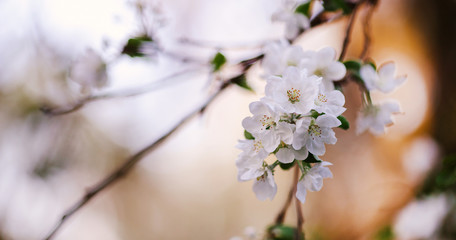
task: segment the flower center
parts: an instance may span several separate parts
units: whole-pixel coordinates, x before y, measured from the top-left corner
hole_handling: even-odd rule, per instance
[[[263,150],[263,145],[261,140],[257,141],[254,141],[253,147],[254,145],[254,150],[257,154],[262,148]]]
[[[364,116],[373,116],[375,117],[378,113],[380,110],[381,109],[377,106],[373,105],[368,105],[368,107],[367,105],[363,111],[362,111]]]
[[[323,133],[322,132],[321,128],[318,125],[317,126],[313,120],[311,124],[309,127],[308,132],[310,136],[311,136],[313,140],[315,136],[316,137],[321,137],[319,136]]]
[[[323,76],[323,70],[321,69],[317,69],[314,71],[314,75],[316,75],[320,77]]]
[[[328,99],[327,99],[326,95],[320,93],[315,101],[315,105],[320,106],[326,103],[327,103]]]
[[[264,116],[260,119],[260,123],[261,123],[263,128],[261,129],[264,130],[264,129],[268,130],[273,126],[276,124],[272,118],[272,117],[266,115],[262,115]]]
[[[289,101],[293,104],[300,101],[301,93],[301,91],[297,89],[292,88],[288,90],[287,91],[287,95],[289,99]]]

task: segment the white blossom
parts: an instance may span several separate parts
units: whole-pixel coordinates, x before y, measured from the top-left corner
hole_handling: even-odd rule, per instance
[[[314,101],[318,94],[319,89],[318,85],[321,80],[315,76],[307,76],[307,72],[305,70],[301,70],[295,67],[290,66],[285,71],[282,77],[272,76],[268,79],[265,92],[266,94],[265,101],[271,101],[276,103],[286,111],[290,113],[306,114],[311,110],[314,105]]]
[[[323,113],[331,115],[336,116],[336,117],[342,114],[346,109],[346,108],[342,106],[345,104],[345,98],[343,94],[339,91],[338,90],[326,91],[322,90],[318,95],[314,102],[315,106],[314,110],[315,110],[319,113]]]
[[[414,201],[410,203],[404,208],[401,211],[397,216],[393,228],[397,238],[403,240],[426,239],[431,239],[441,225],[444,218],[448,212],[451,206],[449,201],[445,195],[437,195]]]
[[[250,103],[249,108],[254,117],[248,117],[243,120],[242,124],[245,129],[249,132],[256,138],[261,141],[264,148],[269,152],[273,152],[277,147],[281,141],[282,141],[288,144],[291,144],[293,132],[293,128],[290,124],[283,122],[279,122],[280,118],[280,113],[268,104],[261,101]]]
[[[393,124],[392,114],[400,112],[400,105],[396,102],[390,101],[384,103],[380,105],[373,105],[371,104],[364,107],[359,113],[356,121],[357,123],[357,134],[360,134],[369,128],[369,131],[375,135],[382,135],[385,131],[385,127]]]
[[[264,57],[262,61],[262,66],[266,74],[273,75],[282,75],[285,70],[288,66],[298,66],[300,62],[304,56],[304,52],[300,46],[294,46],[289,44],[286,40],[276,42],[272,42],[266,45],[264,51]]]
[[[323,185],[323,178],[332,178],[333,176],[331,171],[327,167],[333,164],[324,161],[316,164],[312,167],[306,172],[305,172],[303,177],[297,184],[297,188],[296,197],[303,203],[305,202],[306,198],[307,191],[320,191]]]
[[[99,88],[103,87],[107,84],[108,78],[107,79],[106,65],[101,56],[97,54],[94,50],[89,49],[77,59],[72,67],[70,74],[70,78],[75,82],[81,85],[82,92],[87,92],[94,88]]]
[[[406,78],[405,76],[395,77],[395,65],[392,61],[384,64],[376,72],[374,67],[369,64],[367,64],[361,67],[360,72],[361,77],[365,83],[367,90],[378,90],[384,93],[389,93],[393,91],[397,87],[405,82]]]
[[[297,6],[308,1],[285,0],[283,3],[282,8],[271,17],[273,21],[285,22],[286,26],[285,33],[285,37],[289,39],[295,38],[299,33],[301,29],[308,29],[310,26],[310,20],[304,15],[300,13],[295,12]]]
[[[304,52],[305,56],[298,67],[302,68],[307,69],[309,75],[316,75],[322,77],[323,81],[323,86],[326,91],[334,90],[334,82],[343,79],[346,74],[346,69],[344,65],[340,62],[336,60],[336,53],[335,48],[327,47],[322,49],[317,52],[313,51],[308,51]]]
[[[239,144],[235,146],[243,151],[241,154],[240,153],[236,162],[237,167],[241,169],[248,168],[258,168],[262,165],[264,160],[269,154],[269,152],[265,150],[261,141],[262,140],[239,140]]]
[[[338,141],[332,128],[340,126],[341,122],[334,116],[325,114],[320,116],[316,119],[308,117],[298,120],[292,144],[294,149],[301,149],[304,145],[310,153],[320,156],[325,154],[326,149],[325,148],[325,144],[334,144]]]
[[[257,198],[262,201],[266,200],[268,198],[273,199],[277,191],[277,186],[274,179],[272,172],[265,163],[261,168],[245,168],[239,169],[238,180],[241,181],[255,180],[252,188]]]

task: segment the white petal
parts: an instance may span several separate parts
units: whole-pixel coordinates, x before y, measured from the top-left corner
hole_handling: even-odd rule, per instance
[[[315,155],[319,156],[324,155],[325,151],[325,146],[323,142],[309,141],[308,141],[306,145],[307,148],[309,152]]]
[[[269,181],[265,179],[261,179],[258,181],[259,180],[255,180],[255,181],[252,188],[257,198],[262,201],[266,200],[268,198],[273,199],[277,191],[277,187],[275,183],[272,186]]]
[[[382,64],[378,70],[378,74],[381,79],[383,79],[394,78],[395,70],[395,66],[394,62],[390,62]]]
[[[318,51],[316,56],[316,60],[319,66],[328,66],[331,62],[335,60],[336,52],[334,48],[330,47],[326,47]]]
[[[316,124],[317,125],[321,127],[326,127],[330,128],[337,127],[341,125],[341,121],[334,116],[325,114],[318,117],[315,122]]]
[[[378,77],[377,73],[373,67],[371,65],[367,64],[368,65],[363,65],[360,70],[360,74],[368,90],[373,90],[375,87],[375,83],[379,77]]]
[[[324,69],[324,78],[331,80],[340,80],[345,77],[346,74],[346,70],[345,65],[340,62],[336,61],[335,61],[331,63],[330,63],[326,69]]]
[[[290,163],[294,161],[295,157],[293,150],[288,148],[280,148],[278,152],[277,151],[276,156],[279,161],[283,163]]]
[[[301,203],[305,203],[306,197],[307,192],[303,181],[299,181],[297,184],[297,187],[296,196]]]
[[[345,104],[345,97],[342,92],[341,92],[337,90],[333,90],[335,91],[331,91],[327,94],[328,102],[329,103],[333,105],[342,106]]]
[[[306,147],[301,148],[303,149],[298,150],[294,150],[295,159],[300,160],[305,160],[308,156],[308,151]]]
[[[305,175],[303,180],[306,188],[307,188],[307,190],[314,192],[316,191],[320,191],[323,185],[323,178],[317,173],[313,173],[311,172],[313,171],[309,172]]]

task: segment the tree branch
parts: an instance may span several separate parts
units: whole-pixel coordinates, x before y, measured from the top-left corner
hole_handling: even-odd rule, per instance
[[[169,81],[182,75],[187,74],[191,72],[201,70],[199,69],[184,69],[184,70],[177,72],[171,74],[146,85],[132,89],[119,92],[115,92],[97,95],[88,96],[69,106],[52,108],[53,107],[41,107],[40,110],[44,113],[51,116],[62,115],[74,112],[80,109],[87,104],[99,100],[116,98],[129,97],[136,96],[144,94],[149,93],[168,83]]]
[[[350,42],[351,34],[354,23],[356,16],[357,11],[359,6],[363,1],[360,1],[355,5],[353,9],[346,28],[346,31],[342,47],[341,53],[339,57],[339,61],[342,61],[344,58],[348,48],[348,46]]]
[[[368,9],[364,17],[363,25],[363,29],[364,41],[362,53],[361,52],[360,59],[362,60],[366,60],[371,43],[370,28],[370,23],[377,4],[379,2],[376,0],[369,0],[371,1],[367,1]]]

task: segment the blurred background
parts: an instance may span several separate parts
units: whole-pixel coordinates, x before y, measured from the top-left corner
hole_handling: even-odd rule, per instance
[[[206,64],[218,50],[222,50],[230,64],[258,55],[265,42],[283,37],[284,24],[271,22],[271,16],[281,4],[280,0],[170,0],[164,1],[78,0],[1,0],[0,6],[0,102],[0,239],[42,239],[50,231],[64,211],[81,197],[88,188],[108,174],[128,157],[153,142],[201,104],[212,92],[210,69]],[[370,56],[379,65],[388,61],[395,61],[398,75],[408,75],[408,80],[401,88],[386,97],[400,100],[403,113],[395,117],[396,122],[383,137],[375,137],[369,134],[355,135],[355,126],[347,131],[337,129],[338,144],[328,147],[323,159],[334,164],[331,168],[335,178],[325,181],[322,191],[309,194],[304,206],[305,231],[309,239],[375,239],[377,232],[385,226],[393,224],[401,208],[411,201],[433,167],[438,165],[442,157],[456,152],[456,110],[455,89],[456,23],[453,18],[456,11],[456,1],[395,0],[380,0],[371,24],[373,41]],[[98,195],[65,224],[54,239],[225,239],[242,234],[248,225],[260,232],[273,221],[285,200],[292,177],[291,172],[279,170],[275,176],[279,191],[273,201],[258,201],[251,189],[252,182],[237,183],[235,160],[240,151],[235,148],[237,140],[243,138],[242,119],[249,115],[248,104],[262,97],[265,83],[259,66],[254,66],[248,74],[248,81],[253,86],[255,94],[233,86],[221,95],[202,116],[194,119],[143,160],[124,178]],[[91,102],[78,111],[60,116],[48,116],[39,111],[42,106],[65,107],[76,103],[87,94],[70,78],[71,69],[89,49],[99,53],[106,63],[108,85],[92,92],[99,95],[156,83],[149,93],[131,97],[107,99]],[[316,50],[330,45],[340,52],[347,20],[343,18],[304,33],[297,41],[305,50]],[[150,51],[143,59],[119,54],[128,39],[140,35],[148,31],[167,53]],[[353,124],[361,104],[357,85],[349,84],[345,91],[348,120]],[[362,17],[366,10],[361,10],[355,25],[347,58],[358,56],[362,48]],[[292,206],[284,223],[294,225],[297,217]],[[163,77],[182,70],[187,72],[164,82],[156,81]],[[374,101],[380,101],[386,96],[373,95]],[[194,39],[198,44],[190,43],[184,39]]]

